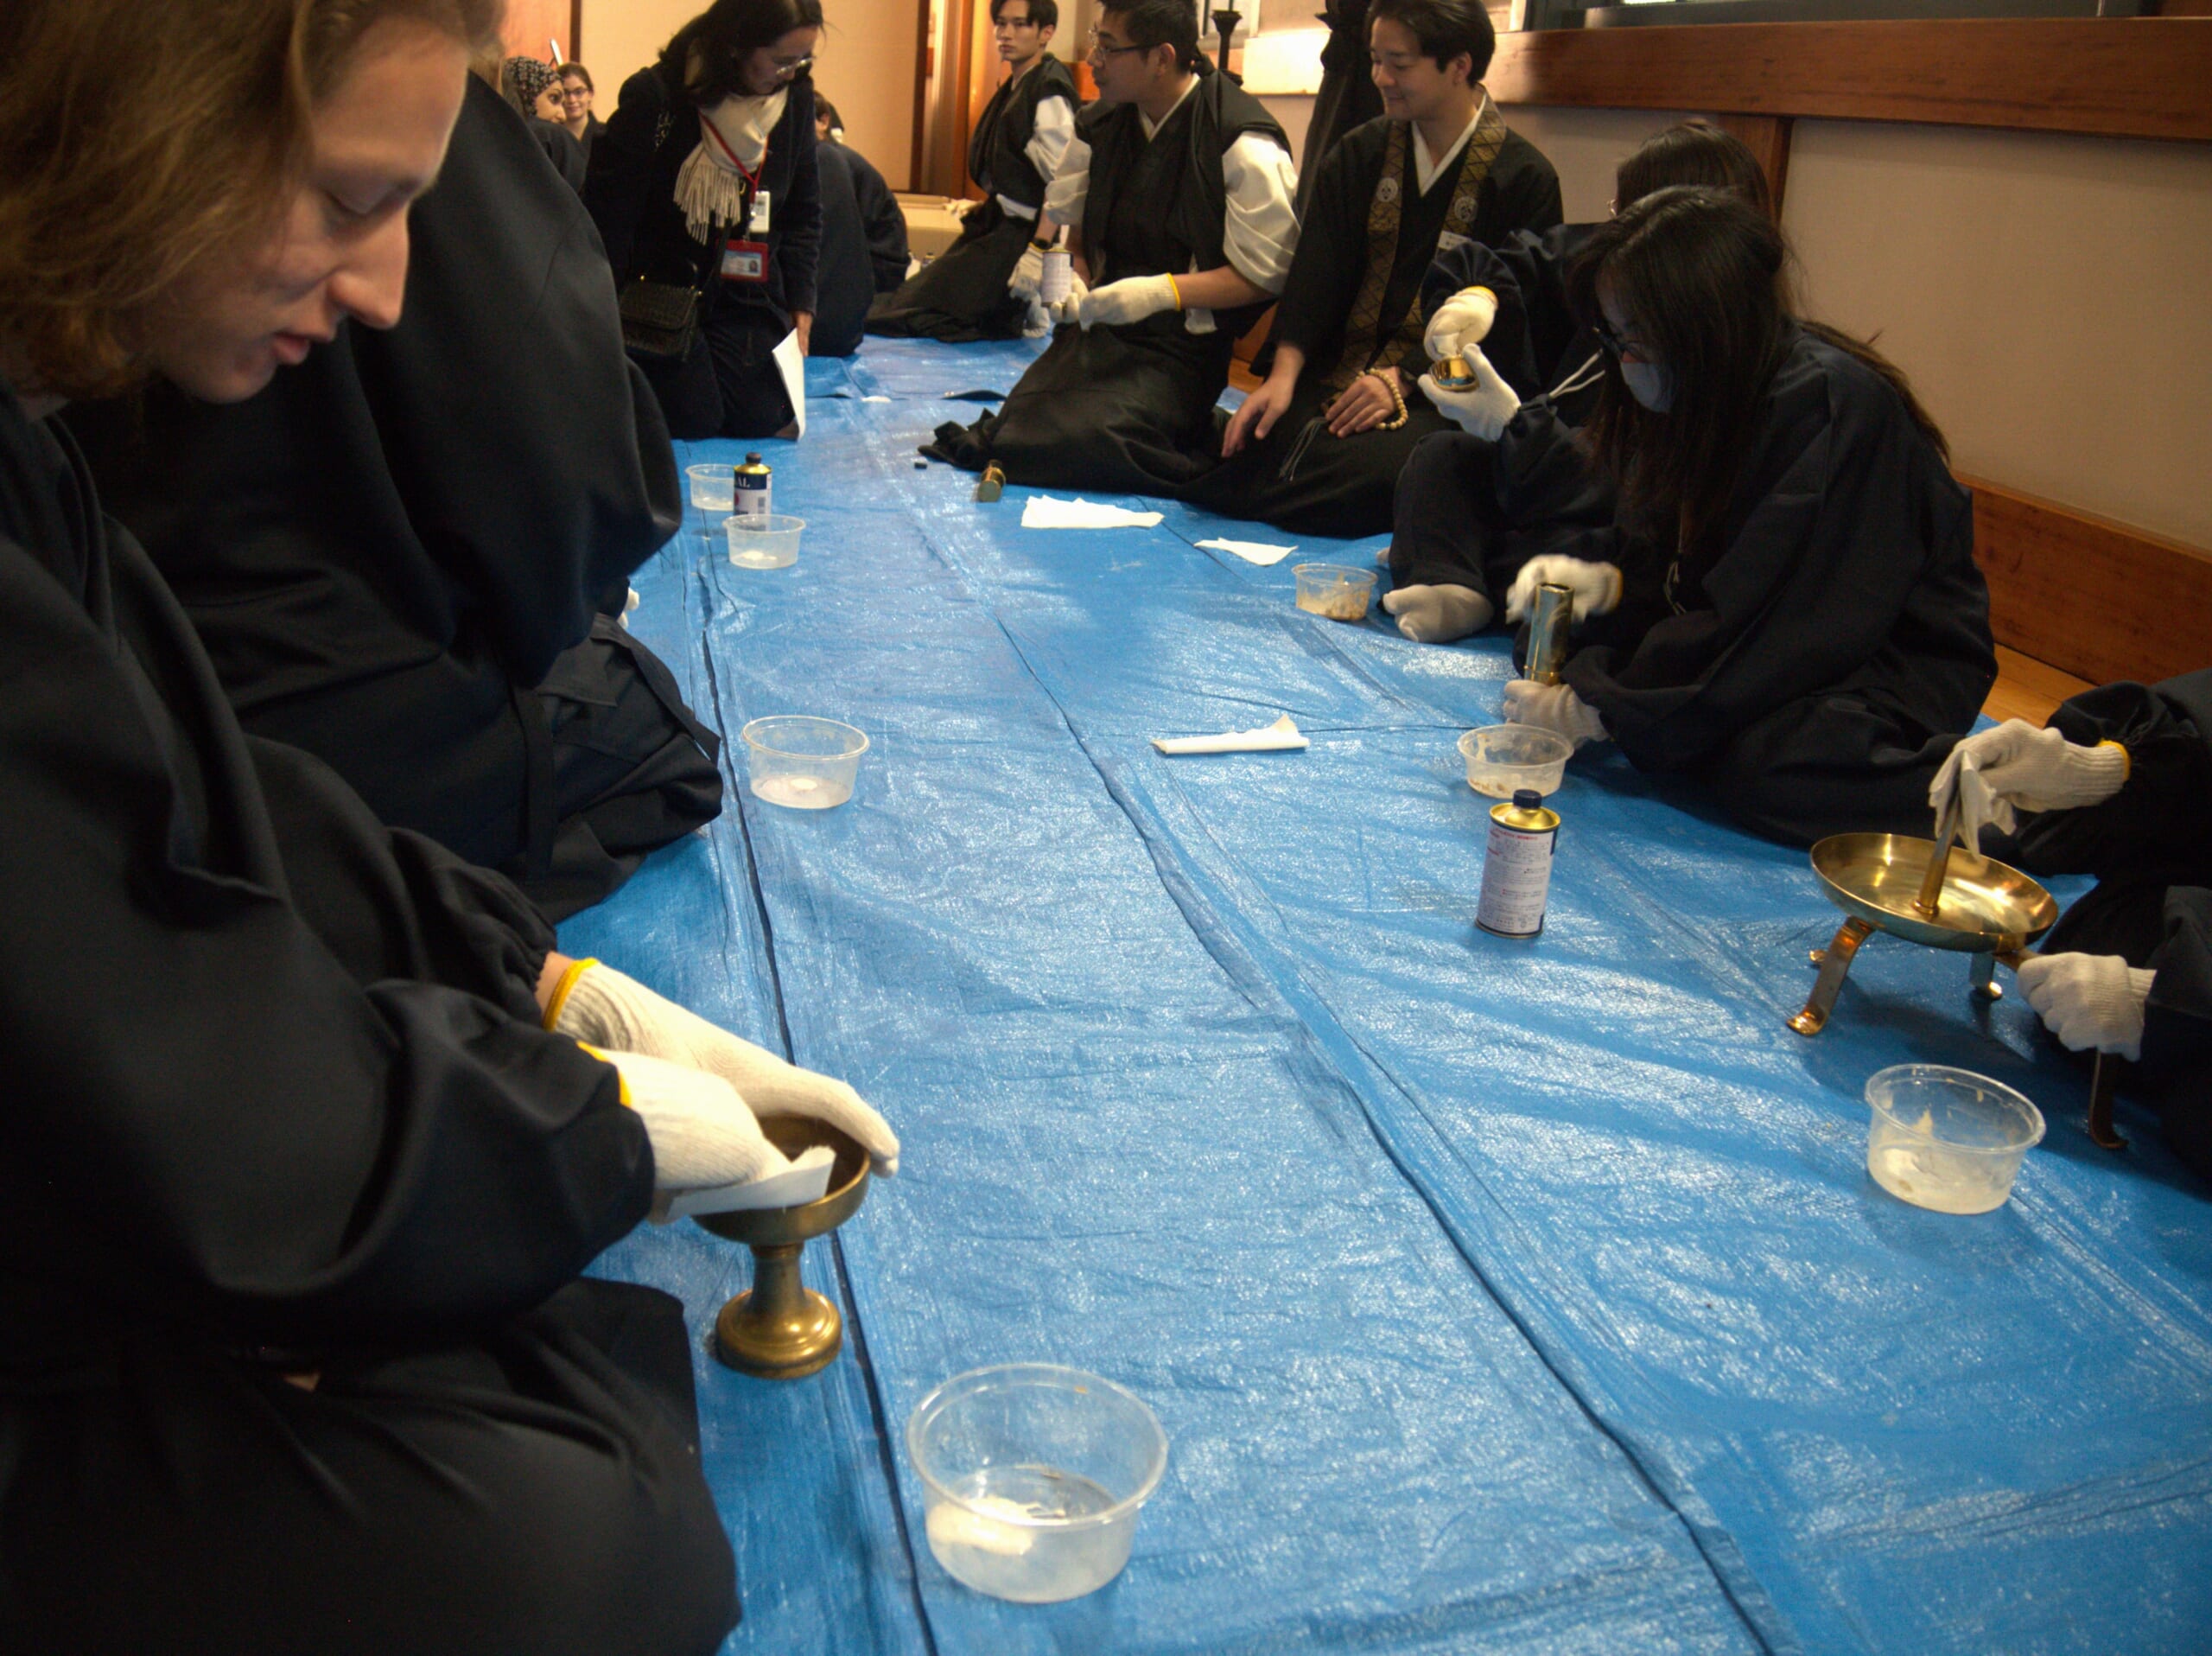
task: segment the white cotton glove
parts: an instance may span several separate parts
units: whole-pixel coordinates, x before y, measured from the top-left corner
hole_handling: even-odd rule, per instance
[[[549,1002],[547,1027],[600,1048],[645,1055],[719,1077],[731,1085],[756,1116],[795,1115],[822,1120],[839,1129],[867,1148],[878,1176],[896,1175],[900,1142],[884,1119],[847,1084],[802,1068],[735,1036],[595,960],[582,960],[571,967]]]
[[[2095,805],[2118,793],[2130,774],[2126,748],[2109,741],[2091,748],[2068,742],[2060,731],[2013,719],[1959,741],[1933,780],[1928,798],[1939,824],[1956,794],[1959,806],[1961,838],[1969,849],[1974,848],[1984,824],[2010,833],[2017,825],[2015,808],[2034,812]]]
[[[1085,331],[1098,325],[1123,326],[1142,322],[1154,315],[1182,309],[1177,288],[1171,276],[1164,275],[1126,278],[1090,290],[1081,302],[1077,318]]]
[[[2154,971],[2130,968],[2123,957],[2072,952],[2031,957],[2018,965],[2016,979],[2031,1005],[2064,1047],[2076,1052],[2093,1048],[2132,1060],[2139,1059],[2147,997],[2155,976]]]
[[[611,1050],[585,1042],[587,1050],[616,1068],[621,1078],[622,1101],[641,1117],[654,1153],[656,1190],[668,1192],[748,1183],[791,1171],[793,1163],[766,1138],[754,1115],[733,1086],[721,1077],[639,1054]]]
[[[1452,390],[1438,385],[1433,373],[1424,373],[1417,381],[1420,390],[1440,412],[1471,436],[1495,443],[1522,406],[1516,393],[1497,373],[1480,348],[1468,346],[1462,353],[1477,381],[1471,389]]]
[[[1588,742],[1609,739],[1599,713],[1566,685],[1547,685],[1526,679],[1514,679],[1505,685],[1503,712],[1505,722],[1534,726],[1566,736],[1577,749]]]
[[[1009,295],[1017,298],[1033,299],[1039,296],[1041,280],[1044,251],[1033,245],[1026,247],[1009,277],[1007,290]]]
[[[1071,272],[1069,290],[1065,299],[1056,305],[1043,305],[1042,309],[1051,325],[1055,326],[1080,321],[1082,308],[1090,291],[1081,276]]]
[[[1425,352],[1433,362],[1452,356],[1462,355],[1485,339],[1496,319],[1497,298],[1490,289],[1478,286],[1463,289],[1441,303],[1428,322],[1424,337]]]
[[[1055,320],[1051,311],[1039,298],[1033,297],[1027,300],[1022,328],[1024,337],[1034,339],[1043,337],[1052,332]]]
[[[1618,604],[1624,589],[1621,570],[1612,564],[1584,560],[1563,555],[1544,555],[1532,558],[1519,570],[1508,593],[1506,615],[1509,621],[1518,622],[1527,615],[1540,585],[1559,585],[1569,588],[1573,595],[1573,615],[1576,621],[1608,613]]]

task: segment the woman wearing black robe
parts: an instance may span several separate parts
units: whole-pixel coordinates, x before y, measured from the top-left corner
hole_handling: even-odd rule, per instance
[[[635,984],[551,952],[551,931],[508,882],[374,818],[318,761],[240,731],[188,622],[129,534],[106,519],[54,409],[73,392],[116,389],[150,368],[207,398],[245,398],[344,320],[388,325],[404,286],[407,205],[433,175],[461,104],[468,45],[494,35],[497,5],[279,0],[25,0],[0,12],[0,55],[23,76],[0,112],[0,615],[9,641],[0,716],[0,1025],[9,1032],[8,1105],[0,1124],[0,1650],[92,1653],[644,1653],[706,1656],[736,1618],[730,1552],[700,1473],[689,1342],[678,1303],[654,1290],[577,1276],[645,1213],[656,1189],[791,1170],[746,1148],[760,1129],[728,1082],[673,1061],[591,1051],[542,1024],[612,1033],[590,1007],[639,1002]],[[116,124],[111,112],[160,100],[163,122]]]
[[[715,818],[721,804],[716,738],[687,709],[665,665],[617,625],[630,576],[682,523],[680,481],[658,404],[622,347],[612,283],[590,220],[490,87],[473,79],[435,186],[413,209],[405,313],[391,330],[352,328],[245,404],[220,407],[167,388],[67,411],[110,511],[130,528],[191,617],[244,726],[253,734],[305,748],[335,768],[385,823],[427,834],[467,861],[506,872],[556,921],[609,895],[655,850]]]
[[[1052,129],[1058,131],[1061,154],[1080,99],[1067,65],[1044,48],[1057,23],[1057,8],[1048,0],[995,0],[990,11],[1001,56],[1026,48],[1035,55],[996,90],[973,131],[968,156],[968,175],[985,197],[968,210],[955,242],[877,303],[868,320],[868,331],[882,336],[931,338],[949,343],[1020,336],[1030,309],[1027,296],[1009,293],[1008,283],[1035,230],[1053,166],[1040,166],[1040,158],[1055,156],[1051,142],[1039,143],[1039,113],[1052,105]]]
[[[593,150],[583,195],[621,289],[639,281],[698,291],[698,330],[681,360],[635,351],[677,439],[775,436],[796,417],[772,351],[792,333],[807,350],[817,301],[821,220],[813,86],[808,71],[823,20],[819,0],[718,0],[674,35],[658,62],[631,76]]]
[[[816,321],[810,339],[810,355],[848,358],[860,347],[872,303],[898,288],[906,277],[909,258],[905,218],[880,174],[866,157],[836,138],[818,137],[817,153],[823,219]]]
[[[1965,841],[2036,874],[2093,874],[2099,883],[2069,907],[2019,971],[2020,989],[2062,1044],[2075,1051],[2098,1050],[2131,1060],[2127,1085],[2158,1110],[2169,1145],[2202,1177],[2212,1181],[2212,669],[2151,685],[2117,683],[2081,693],[2061,704],[2043,730],[2015,719],[1963,739],[1937,778],[1929,804],[1936,818],[1960,794]],[[1980,829],[1989,819],[2010,838],[1984,839]]]
[[[1996,674],[1985,585],[1973,559],[1971,501],[1948,475],[1939,437],[1896,373],[1865,347],[1789,315],[1780,297],[1785,246],[1770,220],[1731,192],[1675,188],[1641,200],[1593,234],[1570,284],[1575,307],[1607,341],[1603,390],[1586,440],[1493,380],[1481,393],[1503,417],[1497,491],[1472,488],[1459,504],[1481,528],[1477,557],[1455,546],[1407,571],[1414,582],[1458,584],[1505,601],[1509,619],[1519,619],[1539,580],[1572,586],[1582,616],[1562,685],[1509,685],[1506,714],[1582,741],[1611,737],[1641,769],[1692,776],[1731,814],[1758,832],[1801,844],[1846,829],[1926,832],[1928,786],[1958,736],[1970,728]]]

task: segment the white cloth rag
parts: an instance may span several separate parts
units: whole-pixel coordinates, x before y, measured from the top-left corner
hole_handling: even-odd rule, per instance
[[[1222,550],[1256,565],[1269,566],[1281,561],[1296,550],[1295,545],[1284,545],[1221,538],[1212,538],[1195,543],[1198,547]]]
[[[1287,712],[1269,725],[1243,731],[1209,736],[1154,739],[1153,745],[1162,754],[1171,755],[1304,749],[1310,746],[1309,739],[1300,733]]]
[[[1131,511],[1122,507],[1091,503],[1079,498],[1071,501],[1046,495],[1033,495],[1026,501],[1021,522],[1024,528],[1075,529],[1156,526],[1162,519],[1161,513]]]
[[[664,1220],[718,1212],[780,1208],[804,1205],[818,1200],[826,1193],[836,1153],[827,1145],[817,1145],[793,1157],[791,1170],[747,1183],[686,1190],[670,1194],[664,1207],[657,1205],[654,1218]]]

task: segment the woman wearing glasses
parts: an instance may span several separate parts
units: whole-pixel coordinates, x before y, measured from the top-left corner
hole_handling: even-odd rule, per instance
[[[772,353],[794,330],[804,352],[815,313],[821,221],[812,85],[808,72],[823,20],[819,0],[719,0],[677,31],[655,64],[631,77],[594,148],[584,194],[614,271],[632,347],[661,401],[672,436],[683,439],[773,436],[796,417]]]
[[[1578,434],[1539,401],[1525,407],[1477,348],[1465,353],[1482,379],[1460,411],[1499,440],[1492,487],[1428,494],[1427,513],[1466,512],[1478,526],[1455,563],[1433,544],[1395,579],[1451,583],[1503,601],[1508,621],[1522,620],[1539,583],[1571,587],[1580,622],[1562,685],[1509,684],[1505,715],[1585,742],[1611,739],[1641,770],[1683,774],[1754,831],[1801,844],[1848,829],[1928,832],[1929,786],[1949,750],[1973,723],[1996,673],[1986,587],[1973,558],[1971,500],[1948,475],[1944,440],[1897,369],[1863,343],[1791,313],[1785,284],[1786,243],[1770,219],[1733,191],[1682,186],[1646,195],[1595,231],[1568,272],[1568,300],[1601,345],[1595,411]],[[1419,451],[1400,489],[1425,487]]]

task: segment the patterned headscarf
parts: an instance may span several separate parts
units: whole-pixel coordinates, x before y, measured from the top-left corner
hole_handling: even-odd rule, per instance
[[[559,73],[554,66],[531,57],[518,56],[507,58],[503,64],[503,79],[510,99],[526,118],[535,117],[537,100],[548,86],[559,83]]]

